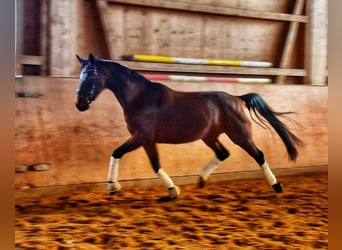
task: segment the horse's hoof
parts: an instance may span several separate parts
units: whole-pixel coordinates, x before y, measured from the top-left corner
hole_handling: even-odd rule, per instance
[[[272,185],[273,189],[278,193],[282,193],[282,184],[278,182],[276,184]]]
[[[168,188],[169,196],[170,199],[177,199],[180,194],[180,189],[176,184],[174,187]]]
[[[199,178],[198,185],[199,188],[204,188],[206,183],[204,179],[202,179],[204,178],[200,176]]]
[[[117,182],[108,182],[108,190],[110,195],[114,195],[115,193],[121,189],[121,184]]]
[[[161,203],[163,202],[167,202],[177,199],[180,193],[180,189],[179,187],[175,185],[174,187],[168,188],[169,196],[159,198],[158,200],[157,198],[157,202]]]

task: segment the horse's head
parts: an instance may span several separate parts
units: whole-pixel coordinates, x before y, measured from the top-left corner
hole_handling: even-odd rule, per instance
[[[96,61],[95,57],[90,53],[88,60],[80,58],[77,54],[76,56],[79,61],[81,65],[80,82],[79,88],[75,91],[77,95],[75,103],[76,106],[79,111],[85,111],[89,108],[89,104],[93,101],[104,88],[99,78],[96,65]]]

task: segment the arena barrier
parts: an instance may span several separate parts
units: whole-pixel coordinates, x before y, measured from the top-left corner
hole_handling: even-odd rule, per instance
[[[142,74],[148,79],[154,81],[164,81],[162,80],[179,81],[200,82],[219,82],[240,83],[271,83],[271,79],[267,78],[248,78],[226,77],[210,77],[200,76],[178,75],[156,74]]]
[[[33,77],[26,77],[16,80],[15,89],[16,93],[15,152],[15,166],[24,165],[31,166],[38,163],[48,163],[50,168],[46,171],[28,170],[15,174],[15,184],[16,190],[36,188],[70,185],[98,184],[102,188],[107,178],[109,158],[114,149],[122,144],[129,137],[121,107],[111,92],[106,90],[100,95],[87,112],[79,112],[74,106],[75,92],[79,84],[79,78]],[[297,172],[301,169],[315,171],[320,166],[328,166],[328,137],[327,114],[328,88],[320,86],[262,84],[221,83],[209,82],[194,83],[177,81],[164,81],[167,86],[179,91],[223,91],[235,95],[240,95],[252,92],[259,93],[276,111],[294,111],[298,113],[291,116],[298,124],[285,121],[292,131],[304,141],[305,147],[301,148],[299,156],[296,162],[288,161],[285,154],[285,149],[278,136],[253,123],[253,137],[258,145],[264,152],[272,169],[277,176],[287,174],[291,171]],[[168,144],[158,144],[161,164],[178,185],[185,181],[196,182],[201,168],[213,157],[213,152],[204,145],[202,141],[196,141],[191,143],[174,145]],[[231,151],[231,155],[211,176],[224,177],[236,175],[240,178],[245,178],[245,173],[262,174],[258,166],[253,159],[230,141],[226,136],[221,136],[221,142]],[[134,181],[151,180],[157,178],[143,149],[139,148],[121,159],[121,166],[119,172],[119,180],[125,183]],[[208,181],[215,181],[214,177]]]
[[[209,65],[230,66],[255,67],[271,67],[274,65],[270,62],[256,61],[235,60],[217,59],[188,58],[176,57],[163,56],[155,55],[132,54],[131,54],[132,55],[124,55],[123,58],[124,60],[135,61],[149,62],[170,63],[193,64]]]

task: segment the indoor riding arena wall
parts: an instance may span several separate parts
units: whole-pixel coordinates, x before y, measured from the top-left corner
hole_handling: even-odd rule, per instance
[[[53,186],[73,184],[100,183],[106,182],[109,159],[114,149],[119,146],[129,138],[124,119],[122,110],[114,96],[110,91],[106,90],[99,95],[97,99],[86,112],[80,112],[74,107],[75,91],[78,87],[79,80],[75,78],[69,78],[25,76],[16,80],[15,156],[15,165],[29,165],[40,163],[50,163],[50,169],[46,171],[27,171],[20,173],[16,173],[15,180],[16,188]],[[186,91],[196,91],[215,90],[224,91],[236,95],[240,95],[252,92],[258,92],[276,111],[292,111],[297,112],[290,117],[296,122],[284,120],[291,130],[304,141],[305,145],[299,152],[299,156],[295,162],[288,161],[285,148],[277,134],[261,127],[253,122],[253,137],[258,147],[264,152],[265,156],[271,167],[276,170],[281,170],[285,173],[292,170],[304,168],[308,169],[328,165],[328,123],[327,119],[328,105],[328,86],[253,84],[203,82],[199,83],[165,81],[163,83],[177,90]],[[197,176],[204,165],[213,158],[214,154],[202,141],[176,145],[158,144],[160,155],[161,164],[171,177],[178,177]],[[141,148],[126,155],[122,158],[119,172],[119,180],[139,180],[156,178],[145,153]],[[218,167],[214,174],[224,174],[248,172],[259,172],[257,163],[223,134],[220,139],[231,152],[231,156]]]
[[[159,72],[194,73],[200,74],[239,75],[249,76],[254,75],[271,77],[274,83],[308,84],[323,85],[327,84],[327,0],[320,1],[290,0],[278,1],[260,0],[232,1],[210,0],[197,1],[193,0],[152,0],[148,1],[140,0],[40,0],[32,1],[18,0],[16,59],[16,73],[20,75],[33,75],[70,77],[79,74],[79,66],[77,61],[71,58],[76,54],[84,57],[91,53],[101,58],[129,63],[130,68],[136,70],[146,69]],[[209,67],[205,65],[172,66],[161,63],[127,62],[124,55],[141,54],[194,58],[263,61],[273,64],[268,68],[251,67],[247,68],[235,67]]]

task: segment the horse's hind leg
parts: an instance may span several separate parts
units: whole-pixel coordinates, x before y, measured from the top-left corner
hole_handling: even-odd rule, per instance
[[[234,143],[238,145],[247,152],[250,156],[254,158],[261,168],[264,174],[267,181],[273,188],[277,192],[282,192],[282,187],[280,183],[278,183],[276,178],[265,159],[263,152],[257,148],[252,138],[251,118],[246,113],[242,112],[236,112],[235,114],[237,119],[233,120],[230,120],[230,123],[226,122],[227,126],[225,131],[228,136]]]
[[[204,187],[206,181],[209,177],[212,172],[218,167],[221,162],[229,157],[229,151],[219,142],[217,138],[211,139],[213,138],[204,138],[203,141],[214,151],[216,155],[202,170],[200,174],[199,182],[198,184],[200,188]]]
[[[271,170],[266,160],[265,160],[263,152],[257,148],[251,138],[250,133],[246,132],[248,133],[240,133],[238,137],[230,136],[230,137],[234,143],[238,145],[245,150],[248,154],[254,158],[261,168],[262,169],[266,179],[268,183],[272,186],[275,191],[279,193],[282,192],[282,186],[277,180],[275,176]]]

